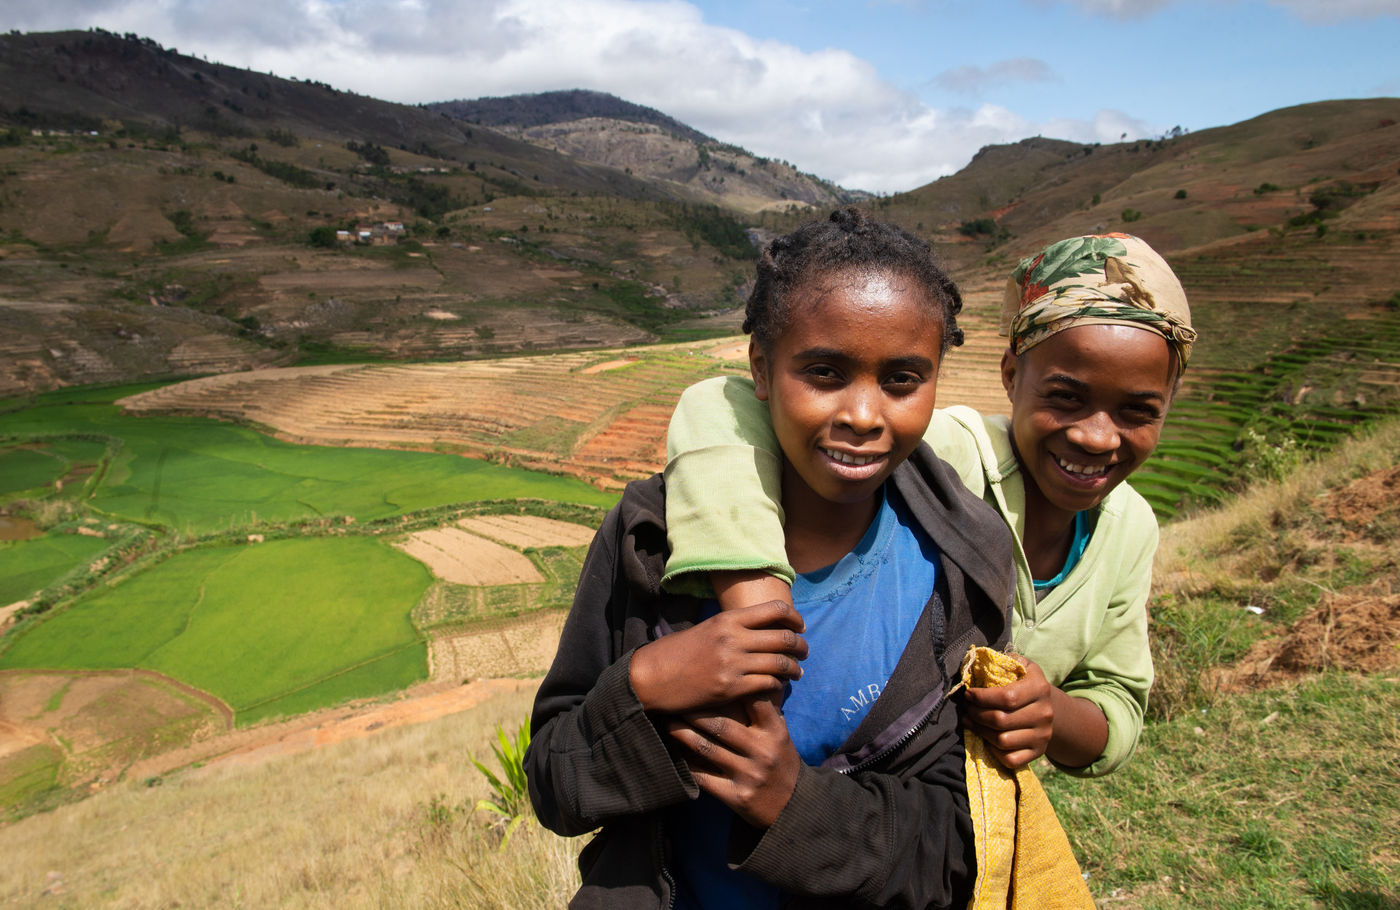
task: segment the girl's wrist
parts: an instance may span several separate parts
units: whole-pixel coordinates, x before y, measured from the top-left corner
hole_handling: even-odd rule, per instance
[[[1100,759],[1107,744],[1108,732],[1106,718],[1101,708],[1090,700],[1073,696],[1056,687],[1051,686],[1051,701],[1054,711],[1052,732],[1046,753],[1055,762],[1067,768],[1083,768]]]

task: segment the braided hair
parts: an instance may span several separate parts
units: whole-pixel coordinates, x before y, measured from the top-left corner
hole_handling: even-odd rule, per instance
[[[943,322],[940,358],[952,346],[961,346],[965,337],[955,321],[963,303],[955,283],[938,266],[927,243],[895,225],[875,219],[858,207],[848,206],[835,210],[827,221],[810,221],[791,233],[773,240],[758,262],[756,282],[747,302],[743,332],[750,333],[763,351],[770,351],[777,338],[792,322],[796,314],[791,292],[814,278],[852,270],[868,272],[887,271],[916,282]]]

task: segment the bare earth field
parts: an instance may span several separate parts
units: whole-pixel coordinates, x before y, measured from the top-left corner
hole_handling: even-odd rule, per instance
[[[232,727],[233,712],[216,698],[163,675],[141,669],[82,673],[0,672],[0,768],[8,758],[35,747],[47,748],[54,759],[62,761],[61,783],[97,789],[122,777],[132,763],[167,753],[170,748],[208,741]]]
[[[395,546],[426,565],[436,577],[460,585],[481,586],[502,585],[544,581],[537,569],[522,553],[455,527],[431,529],[415,533]]]
[[[525,679],[482,679],[446,690],[356,710],[343,711],[308,723],[301,719],[264,730],[262,735],[211,760],[208,764],[251,764],[274,757],[308,751],[347,740],[369,736],[380,730],[430,721],[443,716],[467,710],[496,695],[533,689],[538,681]]]
[[[518,548],[557,546],[570,547],[589,545],[593,536],[594,530],[577,524],[537,516],[523,515],[494,515],[470,517],[460,520],[458,525],[472,532]]]
[[[543,578],[532,562],[520,550],[527,548],[584,546],[591,542],[594,530],[581,525],[535,516],[503,516],[472,516],[458,521],[455,525],[416,532],[395,546],[426,565],[437,578],[460,585],[487,586],[543,582]]]

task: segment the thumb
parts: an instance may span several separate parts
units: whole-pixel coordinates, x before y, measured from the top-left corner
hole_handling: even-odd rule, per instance
[[[771,726],[776,721],[781,722],[781,714],[773,701],[767,698],[760,697],[747,699],[746,708],[750,726],[765,727]]]

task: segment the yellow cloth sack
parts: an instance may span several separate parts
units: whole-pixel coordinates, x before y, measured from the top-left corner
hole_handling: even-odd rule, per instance
[[[965,730],[966,782],[975,838],[977,877],[969,910],[1078,910],[1095,907],[1067,838],[1034,772],[1028,767],[1013,773],[1002,765],[977,734]],[[968,687],[981,688],[1006,685],[1022,678],[1026,669],[1014,658],[990,648],[972,647],[962,662],[962,683]]]

